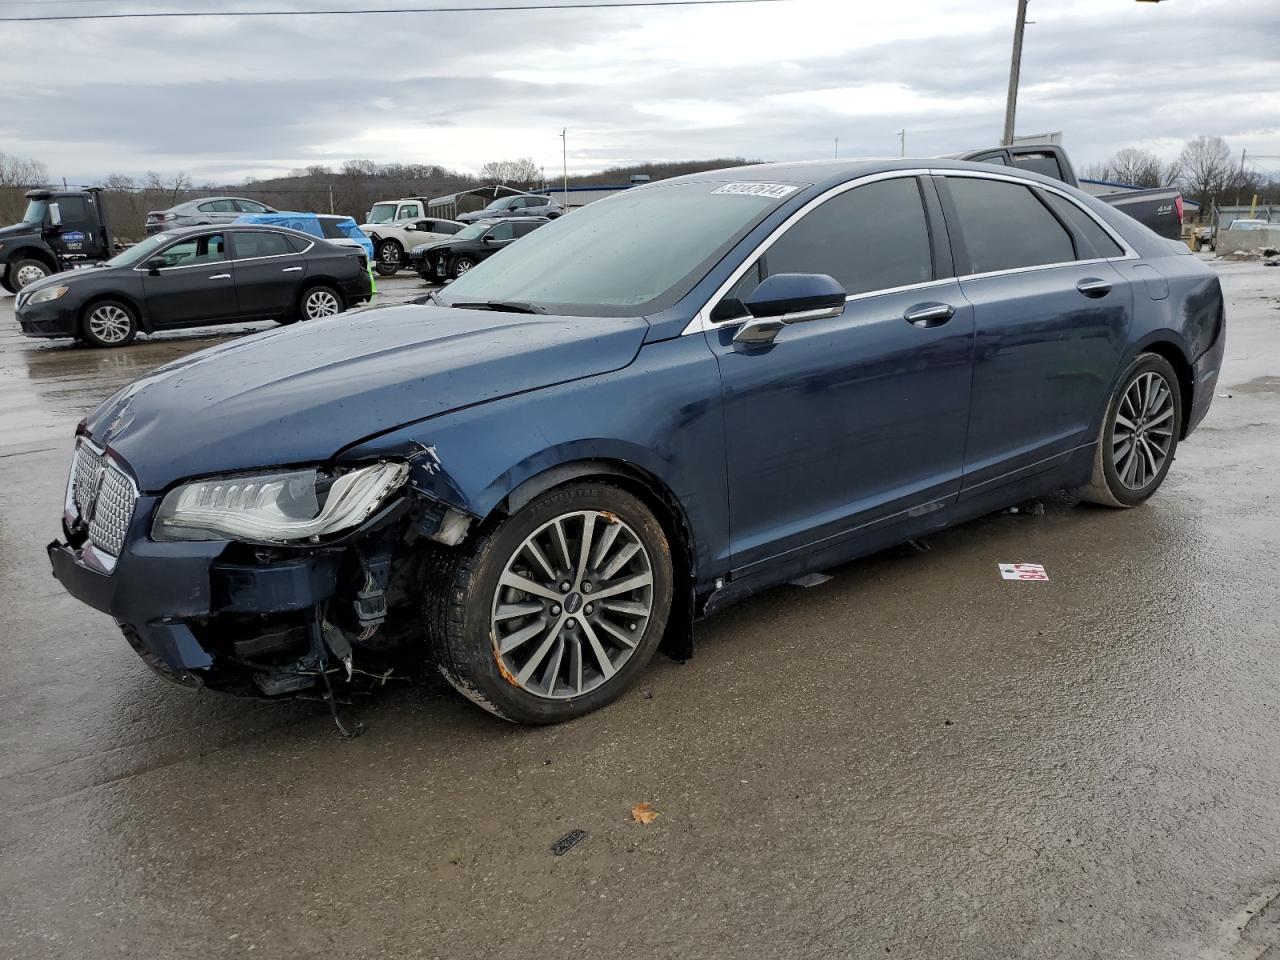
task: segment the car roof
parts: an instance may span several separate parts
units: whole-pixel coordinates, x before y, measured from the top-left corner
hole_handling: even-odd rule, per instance
[[[307,233],[279,225],[269,224],[237,223],[207,224],[179,227],[163,230],[152,236],[161,236],[176,238],[204,233],[224,232],[230,229],[237,231],[268,232],[282,232],[311,240],[323,239]]]
[[[982,171],[1034,182],[1066,186],[1063,182],[1020,167],[994,166],[988,163],[933,157],[903,158],[862,158],[795,161],[755,164],[711,170],[653,182],[630,188],[629,192],[660,188],[665,184],[684,182],[728,182],[777,183],[806,187],[813,186],[826,188],[846,181],[877,173],[921,169]]]

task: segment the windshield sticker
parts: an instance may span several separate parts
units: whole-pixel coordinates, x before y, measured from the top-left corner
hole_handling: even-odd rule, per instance
[[[798,190],[797,186],[784,184],[745,182],[726,183],[711,192],[715,194],[728,194],[754,196],[772,199],[781,199]]]

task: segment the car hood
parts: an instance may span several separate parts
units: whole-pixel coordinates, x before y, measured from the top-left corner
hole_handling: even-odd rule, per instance
[[[95,442],[107,445],[131,466],[141,490],[154,493],[184,478],[262,467],[324,462],[351,444],[402,425],[502,397],[619,369],[634,360],[649,326],[644,319],[541,316],[411,305],[364,311],[251,336],[207,350],[160,368],[117,393],[87,418],[84,427]]]
[[[113,268],[102,265],[95,265],[51,274],[37,281],[27,284],[21,291],[25,298],[43,288],[55,286],[66,286],[74,290],[77,284],[92,276],[101,276],[106,271],[123,268]]]

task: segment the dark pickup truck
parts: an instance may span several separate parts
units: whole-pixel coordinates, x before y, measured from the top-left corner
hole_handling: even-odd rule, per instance
[[[1176,187],[1162,187],[1153,189],[1135,190],[1118,189],[1114,192],[1097,195],[1098,199],[1115,207],[1163,237],[1176,240],[1181,238],[1183,215],[1183,199]],[[1079,189],[1080,185],[1066,151],[1056,144],[1014,144],[1007,146],[985,148],[952,155],[951,159],[990,163],[1026,169],[1057,179]]]
[[[115,252],[100,188],[91,188],[84,190],[30,190],[25,193],[28,204],[21,222],[0,228],[0,286],[12,293],[46,276],[81,265],[96,263],[110,258]]]

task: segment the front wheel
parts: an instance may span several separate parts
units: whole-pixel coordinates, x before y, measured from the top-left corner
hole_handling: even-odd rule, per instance
[[[138,330],[137,319],[129,305],[117,300],[104,300],[93,304],[86,310],[77,339],[82,339],[90,346],[101,348],[111,348],[125,346],[134,340]]]
[[[436,662],[444,676],[470,700],[511,721],[535,724],[562,722],[597,709],[617,698],[639,675],[657,648],[670,613],[672,597],[671,552],[665,533],[652,512],[636,497],[613,485],[583,482],[556,488],[455,550],[436,552],[424,583],[424,610]]]
[[[341,297],[336,291],[327,286],[317,285],[308,289],[303,295],[300,302],[300,314],[303,320],[313,320],[333,316],[344,311],[345,306]]]
[[[31,259],[20,259],[10,265],[6,278],[6,287],[16,292],[31,284],[48,276],[52,273],[49,267],[37,260]]]
[[[1173,461],[1182,425],[1182,404],[1180,383],[1172,366],[1164,357],[1151,353],[1142,353],[1130,364],[1110,401],[1099,435],[1091,483],[1075,492],[1084,500],[1112,507],[1132,507],[1144,502],[1160,487]]]
[[[403,251],[400,245],[394,240],[386,240],[378,247],[376,270],[381,276],[390,276],[395,274],[400,268],[403,262]]]
[[[475,265],[475,261],[467,257],[461,257],[454,261],[450,271],[450,274],[453,279],[457,279],[465,274]]]

